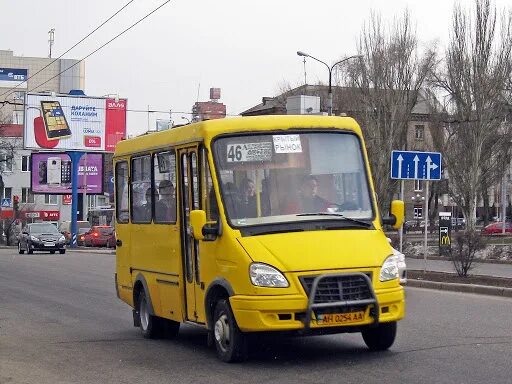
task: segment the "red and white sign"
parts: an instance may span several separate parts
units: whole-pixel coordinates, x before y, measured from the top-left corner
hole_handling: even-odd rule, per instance
[[[116,143],[126,137],[126,119],[127,99],[119,99],[63,95],[53,97],[49,94],[27,93],[26,97],[25,108],[24,145],[26,149],[63,151],[64,150],[77,150],[91,152],[114,152]]]
[[[72,202],[72,195],[68,194],[69,195],[63,195],[62,199],[62,203],[65,205],[70,205]]]
[[[59,220],[60,218],[60,211],[50,211],[44,210],[42,211],[24,211],[20,212],[21,216],[27,219],[39,219],[52,221]]]

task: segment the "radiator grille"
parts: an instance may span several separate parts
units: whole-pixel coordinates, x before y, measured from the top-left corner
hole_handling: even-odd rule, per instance
[[[347,276],[335,276],[322,278],[319,282],[314,299],[314,303],[327,303],[341,301],[363,300],[372,298],[371,290],[366,279],[362,276],[348,274]],[[308,296],[312,287],[315,276],[302,276],[300,280]],[[371,282],[371,274],[365,274],[369,277]]]

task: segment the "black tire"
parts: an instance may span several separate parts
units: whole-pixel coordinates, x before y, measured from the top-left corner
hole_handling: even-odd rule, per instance
[[[27,248],[27,253],[29,254],[33,254],[33,248],[32,250],[29,243],[26,244]]]
[[[388,322],[386,323],[380,323],[377,327],[373,328],[369,327],[363,330],[362,335],[364,341],[368,348],[373,351],[383,351],[389,349],[393,344],[395,340],[397,329],[397,322]]]
[[[64,249],[60,250],[59,251],[60,254],[65,254],[66,250]]]
[[[20,254],[24,254],[25,250],[24,251],[21,247],[21,242],[18,242],[18,253]]]
[[[150,314],[149,309],[149,304],[144,290],[141,290],[138,297],[137,306],[137,313],[139,316],[139,320],[141,332],[144,338],[151,339],[156,339],[165,336],[166,327],[164,319],[158,317]]]
[[[55,251],[53,250],[49,252],[51,253],[49,254],[55,254]]]
[[[248,356],[248,347],[247,336],[239,329],[227,299],[223,299],[218,301],[215,307],[213,319],[213,325],[214,341],[219,359],[225,362],[238,362],[246,360]]]

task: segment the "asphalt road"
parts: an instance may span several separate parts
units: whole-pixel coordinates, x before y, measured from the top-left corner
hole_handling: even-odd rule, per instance
[[[207,347],[204,331],[184,325],[177,340],[144,340],[132,325],[130,308],[116,298],[113,285],[115,255],[69,252],[65,255],[18,255],[14,250],[2,249],[0,254],[0,384],[11,383],[223,383],[350,383],[510,383],[512,375],[512,299],[459,293],[407,288],[407,318],[400,323],[397,341],[390,351],[381,353],[368,353],[359,334],[301,338],[260,338],[252,347],[251,360],[243,364],[225,364],[217,360],[214,350]]]

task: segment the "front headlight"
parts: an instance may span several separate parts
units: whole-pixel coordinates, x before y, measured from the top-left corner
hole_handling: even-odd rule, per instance
[[[30,237],[31,241],[37,242],[41,241],[36,237],[31,235]]]
[[[250,265],[250,278],[253,285],[263,287],[268,287],[285,288],[289,286],[289,284],[287,280],[282,273],[275,268],[269,265],[260,263],[254,263]]]
[[[66,240],[64,236],[61,236],[58,241],[61,242],[65,242],[65,240]]]
[[[398,265],[399,259],[397,255],[392,255],[387,258],[384,262],[381,268],[380,275],[380,281],[382,282],[391,280],[395,279],[399,277]]]
[[[393,255],[397,257],[398,259],[397,263],[398,267],[398,271],[401,284],[405,284],[407,281],[406,272],[406,268],[405,255],[399,251],[395,249],[393,249]]]

